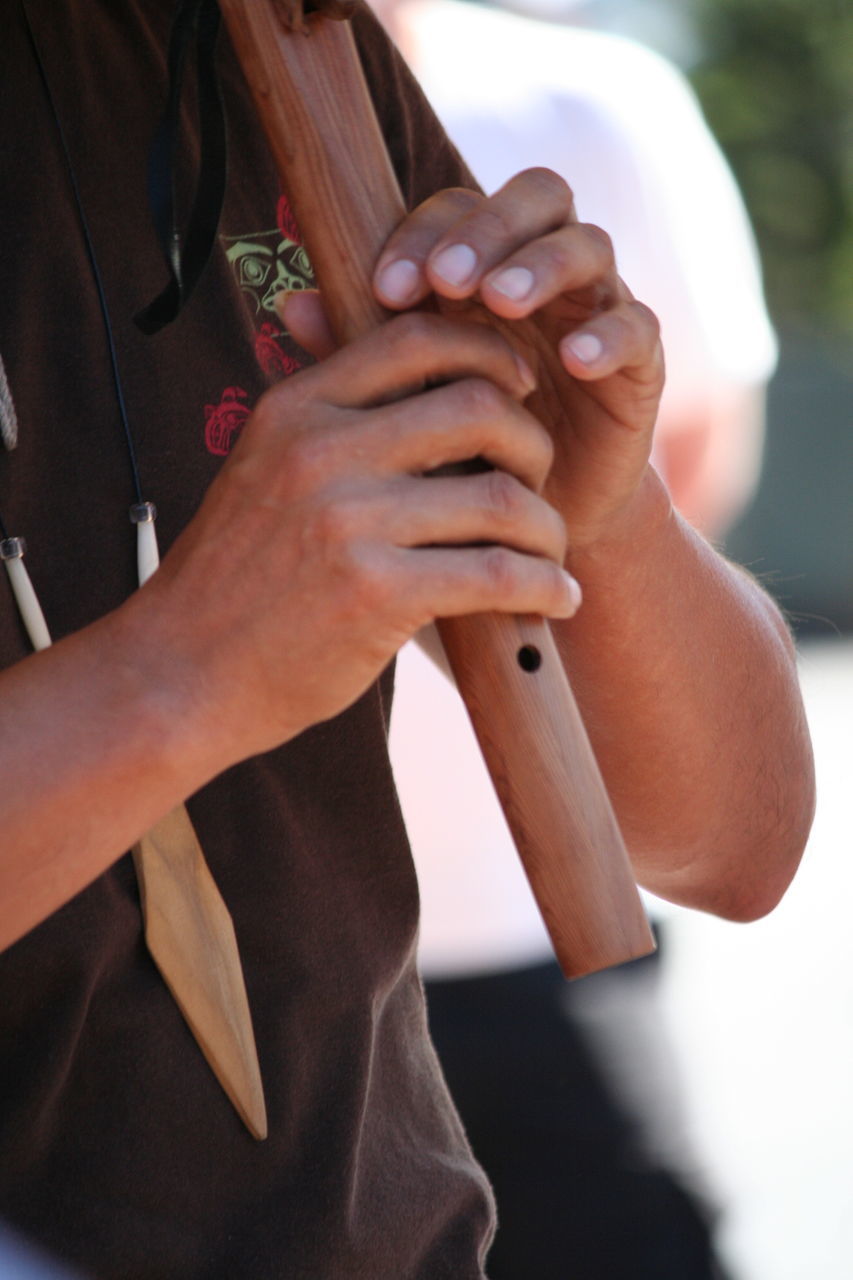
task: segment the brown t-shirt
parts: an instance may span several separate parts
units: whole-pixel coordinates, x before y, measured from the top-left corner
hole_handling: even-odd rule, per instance
[[[427,1038],[422,995],[414,964],[418,892],[386,758],[390,672],[348,711],[276,751],[230,769],[187,803],[234,922],[243,957],[269,1111],[270,1137],[260,1145],[247,1134],[204,1061],[144,947],[134,873],[127,857],[0,957],[0,1216],[98,1280],[224,1280],[322,1277],[331,1280],[477,1280],[493,1222],[488,1187],[465,1142]],[[28,9],[72,161],[103,279],[145,497],[157,504],[163,550],[187,522],[267,381],[297,368],[306,358],[281,331],[269,301],[277,288],[311,274],[225,37],[218,54],[230,129],[230,177],[218,244],[194,296],[176,323],[152,339],[141,336],[131,318],[165,283],[146,198],[146,154],[166,92],[165,48],[175,0],[29,0]],[[134,497],[97,295],[58,133],[17,0],[1,0],[0,37],[0,344],[20,422],[20,447],[0,460],[0,513],[10,534],[27,537],[29,567],[55,639],[119,605],[134,588],[134,544],[126,510]],[[460,179],[458,162],[370,19],[357,23],[364,63],[408,199]],[[29,651],[5,578],[0,574],[0,664],[9,665]],[[198,154],[192,113],[184,118],[179,169],[192,173]]]

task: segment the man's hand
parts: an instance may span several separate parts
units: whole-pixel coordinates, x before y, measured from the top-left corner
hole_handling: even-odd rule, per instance
[[[649,309],[635,301],[617,274],[612,247],[604,231],[577,222],[571,191],[558,176],[546,170],[530,170],[516,177],[491,198],[463,189],[442,191],[410,215],[389,241],[376,267],[375,286],[378,299],[394,311],[416,307],[433,294],[450,303],[474,302],[500,321],[537,372],[542,391],[528,403],[553,429],[557,455],[547,494],[564,515],[575,550],[598,541],[630,506],[646,471],[663,378],[663,362],[657,323]],[[528,343],[524,332],[511,323],[534,315],[546,340],[544,361]]]
[[[434,617],[493,610],[567,617],[578,607],[578,588],[560,566],[566,549],[563,521],[540,495],[553,458],[549,435],[521,404],[534,386],[530,372],[501,335],[486,328],[439,316],[403,315],[314,367],[280,383],[263,398],[193,521],[141,596],[161,651],[187,663],[188,685],[215,699],[218,732],[227,727],[225,750],[236,759],[267,748],[346,707],[372,682],[404,642]],[[425,473],[475,456],[487,460],[492,471],[437,477]]]
[[[772,602],[748,576],[730,565],[679,519],[648,461],[664,373],[657,321],[619,279],[608,239],[600,230],[576,222],[570,190],[555,174],[534,169],[515,178],[493,197],[456,189],[439,193],[406,218],[381,254],[373,282],[378,299],[391,310],[408,311],[432,301],[475,331],[486,318],[534,368],[538,388],[523,402],[553,433],[554,461],[544,493],[564,518],[570,543],[566,561],[582,581],[585,603],[575,619],[554,629],[641,882],[664,897],[745,920],[772,907],[797,865],[811,817],[814,790],[811,761],[788,630]],[[331,346],[315,296],[293,296],[286,308],[287,324],[296,337],[319,357]],[[540,332],[536,342],[526,332],[533,323]]]

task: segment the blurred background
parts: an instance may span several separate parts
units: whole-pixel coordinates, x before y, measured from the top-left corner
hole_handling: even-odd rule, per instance
[[[853,8],[848,0],[587,0],[578,10],[590,24],[636,37],[673,59],[689,76],[709,123],[740,184],[759,244],[768,304],[780,341],[780,363],[769,393],[768,428],[762,482],[752,506],[725,540],[730,553],[762,576],[791,615],[800,637],[829,639],[853,630],[853,323]]]
[[[779,343],[778,366],[769,386],[763,467],[755,495],[722,539],[724,550],[759,576],[790,617],[800,647],[802,675],[818,768],[818,812],[802,869],[782,904],[767,920],[743,927],[661,905],[665,944],[654,995],[674,1060],[672,1139],[692,1163],[692,1176],[718,1211],[715,1243],[730,1280],[848,1280],[853,1274],[853,885],[853,822],[845,804],[853,771],[853,111],[853,5],[844,0],[504,0],[503,9],[634,38],[665,56],[686,75],[740,186],[758,242],[767,301]],[[572,1000],[577,1021],[598,1022],[604,1039],[625,1010],[608,1006],[608,986],[593,979]],[[638,1065],[619,1060],[625,1042],[611,1054],[610,1067],[637,1089],[644,1087]],[[568,1258],[564,1280],[576,1280]]]
[[[647,42],[676,61],[687,74],[740,185],[758,238],[768,303],[780,344],[779,366],[769,388],[764,468],[754,501],[725,539],[726,551],[758,574],[788,612],[798,636],[803,678],[818,767],[818,812],[803,867],[782,905],[765,921],[741,928],[686,912],[673,917],[662,995],[687,1094],[688,1123],[722,1206],[719,1243],[735,1276],[745,1280],[844,1280],[853,1274],[853,952],[853,829],[847,804],[853,767],[853,191],[853,7],[845,0],[593,0],[583,8],[590,20]]]

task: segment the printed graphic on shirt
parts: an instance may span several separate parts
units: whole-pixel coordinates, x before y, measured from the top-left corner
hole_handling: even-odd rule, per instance
[[[274,305],[275,294],[283,290],[294,291],[312,287],[314,283],[313,271],[287,200],[282,196],[278,203],[275,229],[236,236],[222,236],[221,240],[238,283],[245,296],[251,311],[257,316],[275,316]]]
[[[270,379],[277,379],[296,372],[306,361],[279,321],[274,305],[275,295],[283,290],[295,291],[314,287],[313,271],[287,199],[281,195],[276,212],[276,227],[270,230],[233,236],[220,236],[221,242],[256,326],[255,354],[261,368]],[[247,392],[239,387],[232,386],[225,389],[219,404],[205,406],[205,440],[208,451],[223,457],[229,453],[251,411]]]
[[[205,440],[208,450],[214,455],[225,456],[229,453],[251,411],[248,402],[248,393],[240,387],[232,386],[225,389],[219,405],[205,405]]]

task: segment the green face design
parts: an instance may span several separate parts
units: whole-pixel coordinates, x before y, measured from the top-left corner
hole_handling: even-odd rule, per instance
[[[302,246],[283,238],[279,229],[269,231],[238,237],[222,237],[228,259],[241,289],[250,301],[256,315],[262,312],[274,313],[273,299],[282,289],[291,292],[313,287],[313,273],[307,254]]]

